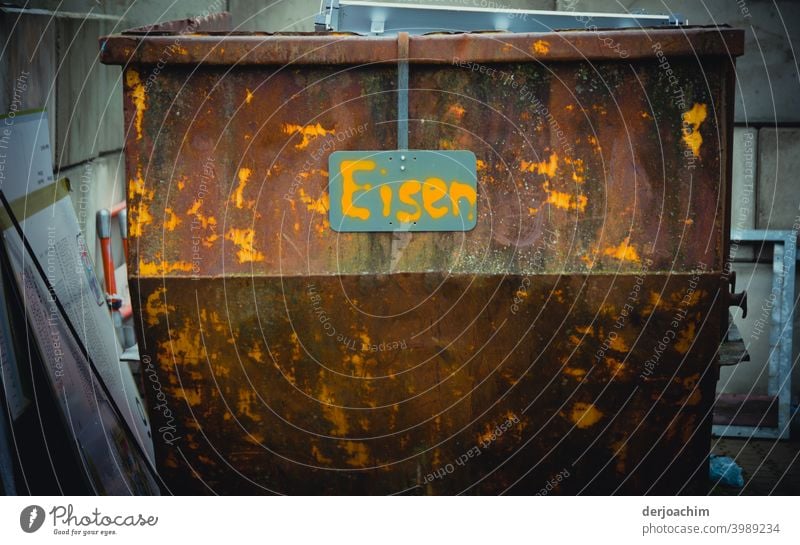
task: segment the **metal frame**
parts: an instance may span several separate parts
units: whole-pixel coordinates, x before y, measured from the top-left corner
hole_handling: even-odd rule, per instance
[[[413,34],[423,34],[435,32],[460,32],[493,31],[521,33],[526,32],[544,32],[569,29],[585,29],[589,30],[650,27],[654,26],[686,24],[674,15],[621,14],[584,12],[484,8],[460,6],[434,6],[348,0],[325,0],[315,20],[316,31],[352,32],[364,35],[390,35],[402,32]]]
[[[794,310],[797,234],[794,230],[767,230],[749,229],[732,231],[731,241],[754,243],[773,243],[773,268],[772,293],[780,293],[771,309],[770,342],[768,395],[778,398],[778,427],[718,425],[712,426],[712,434],[723,437],[744,437],[782,439],[789,439],[791,414],[792,336]]]

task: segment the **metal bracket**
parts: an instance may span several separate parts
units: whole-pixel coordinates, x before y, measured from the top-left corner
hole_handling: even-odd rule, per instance
[[[712,432],[715,436],[789,439],[791,414],[792,342],[794,311],[797,232],[789,230],[749,230],[733,230],[730,240],[752,243],[773,244],[773,268],[772,293],[779,294],[771,308],[769,341],[770,349],[768,364],[768,394],[777,398],[778,412],[777,427],[721,425],[713,425]]]
[[[397,39],[398,47],[398,78],[397,91],[398,95],[397,118],[397,127],[398,133],[397,146],[399,150],[404,150],[408,149],[408,137],[409,127],[408,120],[409,98],[408,94],[409,78],[409,34],[405,32],[400,32]]]

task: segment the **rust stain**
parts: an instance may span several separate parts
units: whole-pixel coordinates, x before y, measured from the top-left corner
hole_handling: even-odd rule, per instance
[[[238,247],[237,256],[240,263],[257,262],[264,261],[265,256],[254,248],[254,243],[255,233],[254,229],[249,228],[243,229],[231,228],[225,235],[226,240],[229,240]]]
[[[288,123],[284,123],[282,129],[284,133],[289,135],[300,134],[302,137],[302,141],[295,145],[295,148],[301,150],[306,148],[310,143],[311,139],[321,136],[325,136],[329,134],[335,134],[335,129],[326,129],[319,123],[312,125],[306,125],[306,126]]]
[[[707,117],[707,107],[705,104],[695,103],[692,108],[682,114],[683,125],[682,130],[683,140],[691,151],[694,157],[699,157],[701,145],[704,141],[700,132],[700,127]]]
[[[576,402],[570,411],[569,418],[578,429],[585,429],[590,427],[597,423],[602,418],[603,414],[592,404],[583,402]]]
[[[640,262],[640,257],[634,246],[630,244],[630,236],[628,236],[617,246],[611,246],[604,249],[603,254],[622,261],[627,261],[635,263]]]

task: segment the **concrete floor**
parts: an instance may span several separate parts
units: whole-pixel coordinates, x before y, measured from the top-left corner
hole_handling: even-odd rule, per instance
[[[745,484],[742,489],[721,485],[714,486],[710,492],[711,495],[800,495],[800,440],[782,441],[754,439],[716,439],[712,439],[712,454],[731,456],[742,467]]]

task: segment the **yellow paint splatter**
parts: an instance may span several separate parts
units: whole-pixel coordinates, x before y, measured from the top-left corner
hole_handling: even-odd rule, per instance
[[[461,105],[456,103],[452,105],[448,108],[448,112],[453,115],[460,120],[463,116],[465,112],[465,110]]]
[[[141,80],[139,73],[133,69],[128,69],[126,73],[126,83],[130,89],[130,96],[134,106],[135,110],[134,124],[138,141],[142,138],[143,115],[147,108],[145,87]]]
[[[520,170],[524,172],[531,172],[545,175],[551,178],[555,176],[558,165],[558,155],[554,152],[550,155],[549,159],[541,162],[531,162],[522,160],[520,166]]]
[[[149,203],[154,199],[155,189],[146,189],[144,180],[139,169],[137,171],[137,176],[128,182],[128,189],[129,236],[133,237],[140,237],[143,232],[143,228],[153,222],[154,219],[149,210]]]
[[[588,135],[587,138],[588,143],[592,146],[594,150],[598,153],[602,151],[602,148],[599,143],[597,138],[592,135]]]
[[[245,207],[250,208],[254,205],[254,201],[245,201],[244,196],[244,191],[246,186],[249,181],[253,171],[249,168],[240,168],[237,175],[238,181],[237,186],[232,195],[231,200],[236,206],[237,208],[241,209]]]
[[[311,139],[320,136],[325,136],[329,134],[335,134],[335,129],[326,129],[319,123],[304,126],[295,124],[285,123],[282,128],[283,132],[288,135],[299,134],[302,136],[302,141],[295,145],[295,148],[301,150],[306,148],[310,143]]]
[[[545,182],[543,186],[544,191],[547,193],[547,198],[544,202],[552,205],[558,208],[566,210],[573,210],[581,212],[584,212],[588,203],[588,199],[585,195],[568,193],[550,189],[549,182]]]
[[[487,166],[486,162],[480,159],[476,159],[476,170],[479,171],[485,170]]]
[[[603,254],[622,261],[627,261],[636,263],[640,262],[640,257],[634,246],[630,244],[630,236],[628,236],[617,246],[611,246],[603,250]]]
[[[693,156],[698,157],[703,140],[699,130],[701,125],[707,117],[707,106],[704,104],[695,103],[691,109],[683,114],[683,122],[682,133],[684,142],[692,152]]]
[[[549,53],[550,48],[550,44],[546,41],[542,40],[536,40],[532,45],[532,51],[538,54],[545,54]]]
[[[324,416],[333,426],[329,433],[339,436],[347,436],[349,429],[349,425],[346,413],[342,408],[334,406],[335,400],[332,392],[323,384],[318,396],[319,401],[323,404],[322,409]]]
[[[609,340],[609,347],[613,350],[623,353],[627,353],[630,349],[621,335],[616,335],[614,338]]]
[[[334,462],[332,459],[323,455],[323,454],[317,445],[312,445],[311,453],[317,463],[325,465],[330,465]]]
[[[578,368],[569,367],[565,367],[563,370],[564,374],[579,379],[586,375],[586,371],[582,369]]]
[[[252,389],[246,388],[242,388],[239,392],[237,403],[237,414],[245,416],[254,421],[260,421],[261,417],[258,413],[254,412],[253,407],[259,403],[256,393]]]
[[[164,220],[163,225],[165,230],[170,231],[174,231],[177,226],[181,224],[181,219],[176,215],[170,207],[166,207],[164,211]]]
[[[140,259],[139,264],[139,275],[143,277],[159,277],[172,272],[190,272],[194,269],[192,263],[184,261],[169,262],[165,260],[154,261],[150,262]]]
[[[689,350],[695,338],[696,326],[694,322],[688,322],[685,327],[678,335],[674,346],[677,352],[681,354],[686,354]]]
[[[159,316],[162,315],[168,315],[169,312],[175,310],[175,306],[167,305],[164,301],[166,290],[167,289],[162,287],[157,289],[146,298],[145,310],[148,325],[153,326],[158,325],[160,321]]]
[[[250,104],[254,96],[252,92],[247,88],[244,90],[246,91],[245,102],[248,106]]]
[[[259,344],[255,344],[248,353],[248,356],[260,363],[264,363],[263,354],[261,348]]]
[[[238,247],[237,256],[239,263],[257,262],[264,261],[265,256],[254,248],[254,243],[255,233],[254,229],[243,229],[231,228],[225,235],[226,240],[229,240]]]
[[[348,441],[345,447],[345,450],[351,457],[345,462],[349,465],[355,467],[366,467],[369,463],[369,449],[364,443]]]
[[[329,197],[328,193],[323,193],[319,199],[315,199],[307,194],[303,188],[299,188],[298,194],[302,202],[307,206],[308,210],[322,215],[326,215],[329,209]]]
[[[205,215],[200,211],[203,201],[198,199],[194,201],[192,207],[187,211],[187,215],[192,216],[195,218],[192,223],[193,230],[197,226],[201,227],[203,230],[210,231],[201,241],[204,246],[211,247],[215,241],[219,239],[219,236],[216,232],[217,221],[215,217]]]
[[[569,417],[576,427],[580,429],[585,429],[590,427],[597,423],[602,418],[603,413],[596,409],[594,405],[583,402],[576,402],[573,406],[570,412]]]
[[[565,157],[564,162],[571,167],[572,171],[572,180],[577,183],[581,184],[585,182],[585,165],[582,159],[579,158],[573,159],[569,157]]]

